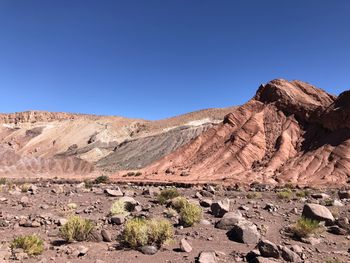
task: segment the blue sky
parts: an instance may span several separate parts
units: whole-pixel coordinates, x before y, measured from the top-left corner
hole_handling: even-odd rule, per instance
[[[158,119],[209,107],[223,107],[242,104],[252,97],[259,85],[275,78],[298,79],[309,82],[334,94],[350,88],[350,1],[332,0],[269,0],[243,1],[226,0],[106,0],[102,1],[76,0],[29,0],[0,0],[0,112],[12,112],[32,109],[101,114]]]

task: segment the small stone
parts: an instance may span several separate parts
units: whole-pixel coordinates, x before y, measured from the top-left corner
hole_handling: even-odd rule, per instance
[[[180,248],[182,252],[190,253],[192,251],[192,247],[191,246],[187,241],[187,240],[183,238],[182,240],[181,238],[180,244]]]
[[[208,199],[204,199],[200,200],[200,205],[203,207],[210,207],[212,204],[212,200]]]
[[[125,216],[121,215],[117,215],[112,217],[111,216],[110,220],[112,224],[120,225],[124,223],[125,221]]]
[[[258,244],[258,248],[260,252],[263,257],[270,257],[278,259],[280,256],[278,246],[273,243],[267,240],[261,240]]]
[[[89,248],[84,246],[80,246],[78,250],[78,257],[86,255],[89,249]]]
[[[106,189],[105,192],[107,195],[114,197],[122,197],[123,195],[123,194],[119,187],[118,188],[114,190],[112,189]]]
[[[281,255],[284,260],[288,262],[302,262],[302,260],[298,254],[294,252],[290,249],[285,246],[284,245],[281,249]]]
[[[107,230],[103,229],[102,231],[101,229],[101,234],[103,241],[108,242],[112,242],[112,239],[110,234]]]
[[[338,194],[339,198],[342,199],[350,199],[350,190],[342,190],[344,191],[339,191]]]
[[[217,263],[217,260],[216,255],[214,251],[205,251],[201,252],[198,258],[198,263]]]
[[[153,255],[157,253],[158,251],[158,249],[154,246],[142,246],[140,249],[140,251],[144,254],[149,255]]]

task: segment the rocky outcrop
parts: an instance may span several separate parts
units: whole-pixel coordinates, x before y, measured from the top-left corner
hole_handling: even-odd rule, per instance
[[[228,183],[237,183],[248,184],[256,181],[270,184],[289,183],[302,185],[343,184],[350,178],[350,131],[348,123],[349,104],[349,91],[342,94],[337,98],[307,83],[299,81],[288,81],[279,79],[260,86],[254,98],[245,104],[235,109],[223,119],[223,123],[210,129],[176,151],[151,165],[146,169],[144,174],[146,180],[164,180],[163,171],[170,168],[173,172],[172,181],[208,181],[223,180]],[[184,170],[189,175],[184,178],[179,176]]]

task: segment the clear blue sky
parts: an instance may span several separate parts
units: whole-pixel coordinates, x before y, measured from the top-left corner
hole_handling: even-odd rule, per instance
[[[0,112],[13,112],[31,109],[102,114],[158,119],[204,108],[229,106],[243,103],[252,97],[260,84],[275,78],[298,79],[309,82],[335,94],[350,88],[350,1],[332,0],[258,0],[254,1],[244,0],[103,0],[54,0],[0,0]]]

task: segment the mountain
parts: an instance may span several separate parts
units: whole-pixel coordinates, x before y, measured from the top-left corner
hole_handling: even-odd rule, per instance
[[[288,183],[313,186],[346,184],[350,176],[350,91],[343,92],[338,98],[305,82],[277,79],[259,87],[255,96],[245,104],[232,110],[223,120],[221,124],[213,126],[191,141],[142,170],[142,175],[135,180],[156,181],[195,182],[222,181],[229,183],[239,183],[246,184],[257,182],[272,184],[283,184]],[[115,175],[119,180],[123,179],[123,172]]]
[[[100,116],[81,114],[57,113],[41,111],[31,111],[8,114],[0,114],[0,152],[2,157],[0,161],[0,176],[7,177],[62,177],[69,178],[92,177],[107,172],[113,172],[120,169],[137,169],[143,167],[164,156],[195,137],[205,130],[221,120],[232,108],[224,109],[209,109],[195,112],[159,121],[150,121],[139,119],[132,119],[114,116]]]
[[[202,110],[162,120],[152,121],[111,116],[102,116],[34,111],[0,115],[0,177],[39,177],[90,178],[107,173],[117,180],[132,181],[205,183],[218,181],[230,184],[248,184],[256,182],[271,184],[293,184],[314,186],[346,184],[350,178],[350,91],[346,91],[337,97],[302,81],[291,81],[277,79],[260,86],[253,98],[243,105],[229,108]]]

